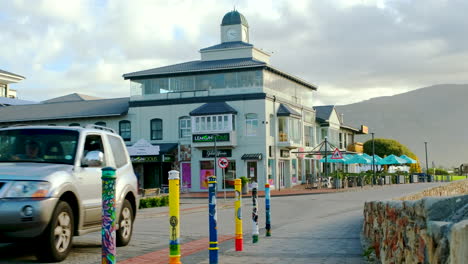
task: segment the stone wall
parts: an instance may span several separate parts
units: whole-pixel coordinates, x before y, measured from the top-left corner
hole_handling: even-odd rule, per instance
[[[468,262],[468,217],[468,192],[464,192],[465,195],[442,197],[426,197],[420,200],[378,201],[366,202],[364,208],[364,215],[363,238],[368,245],[374,249],[377,260],[382,263],[451,263],[456,264]],[[453,192],[445,187],[452,186],[458,188],[460,184],[443,186],[443,189],[428,190],[422,193],[426,195],[445,193],[449,194]],[[420,193],[407,198],[423,197]]]

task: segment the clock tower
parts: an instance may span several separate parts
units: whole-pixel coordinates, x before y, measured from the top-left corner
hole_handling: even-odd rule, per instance
[[[221,43],[232,42],[237,42],[241,41],[242,42],[249,43],[249,27],[246,18],[242,14],[235,10],[233,10],[225,15],[222,20],[221,27]]]

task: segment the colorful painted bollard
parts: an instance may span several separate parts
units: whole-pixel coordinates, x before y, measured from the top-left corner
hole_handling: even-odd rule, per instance
[[[266,221],[266,228],[265,226],[266,231],[266,235],[267,237],[271,236],[271,220],[270,205],[270,201],[271,197],[270,192],[270,186],[267,182],[267,184],[265,184],[265,203]]]
[[[169,223],[170,227],[169,229],[170,233],[169,252],[169,264],[181,264],[180,257],[181,257],[180,244],[180,220],[179,222],[180,216],[179,200],[180,198],[180,187],[179,172],[175,170],[171,170],[169,173]]]
[[[258,184],[255,182],[253,182],[252,185],[252,200],[253,204],[252,213],[252,231],[253,243],[257,243],[258,241],[259,232],[258,219],[257,197],[257,190]]]
[[[217,186],[216,175],[208,178],[209,194],[209,264],[218,264],[218,253],[219,247],[218,247],[217,224],[216,200],[216,194]]]
[[[242,251],[243,249],[243,241],[242,220],[242,201],[241,188],[242,186],[241,179],[235,179],[235,211],[234,215],[235,219],[235,247],[236,251]]]
[[[116,178],[115,173],[115,169],[111,167],[102,168],[102,228],[101,232],[102,236],[102,264],[116,264],[116,236],[115,219],[116,221],[115,186]]]

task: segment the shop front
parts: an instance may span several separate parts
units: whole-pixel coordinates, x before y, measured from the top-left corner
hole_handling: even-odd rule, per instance
[[[200,170],[199,174],[200,184],[200,189],[204,191],[208,189],[208,177],[216,174],[218,181],[218,189],[223,190],[234,190],[234,181],[236,178],[236,160],[232,158],[232,149],[227,149],[222,148],[215,151],[214,149],[202,149],[202,160],[200,160]],[[215,156],[217,160],[222,157],[227,159],[229,163],[227,167],[223,169],[217,166],[217,164],[215,168]]]

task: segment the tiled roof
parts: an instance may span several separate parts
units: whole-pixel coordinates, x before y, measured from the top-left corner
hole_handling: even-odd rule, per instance
[[[329,120],[331,114],[334,108],[334,105],[328,105],[324,106],[316,106],[312,107],[316,110],[316,119],[321,122],[323,122],[327,120]]]
[[[216,114],[226,114],[228,113],[237,114],[237,111],[225,102],[215,102],[213,103],[207,103],[201,106],[190,112],[190,115],[193,116],[209,115]]]
[[[178,73],[197,72],[201,72],[221,70],[227,69],[250,68],[266,66],[266,63],[261,61],[255,60],[251,58],[237,58],[235,59],[230,59],[207,61],[200,61],[202,60],[188,62],[166,66],[152,69],[129,73],[123,75],[124,79],[132,79],[138,77],[145,77],[163,75],[173,74]]]
[[[227,42],[211,46],[200,50],[201,52],[205,51],[221,49],[236,48],[249,47],[253,47],[253,45],[251,44],[240,41],[235,41],[233,42]]]
[[[302,115],[296,111],[288,106],[283,104],[280,104],[280,105],[277,112],[277,116],[291,116],[291,115],[300,117]]]
[[[129,104],[129,97],[125,98],[120,98],[96,100],[48,103],[9,106],[0,108],[0,123],[15,122],[27,121],[46,120],[95,117],[106,116],[116,116],[125,114],[128,112]]]

